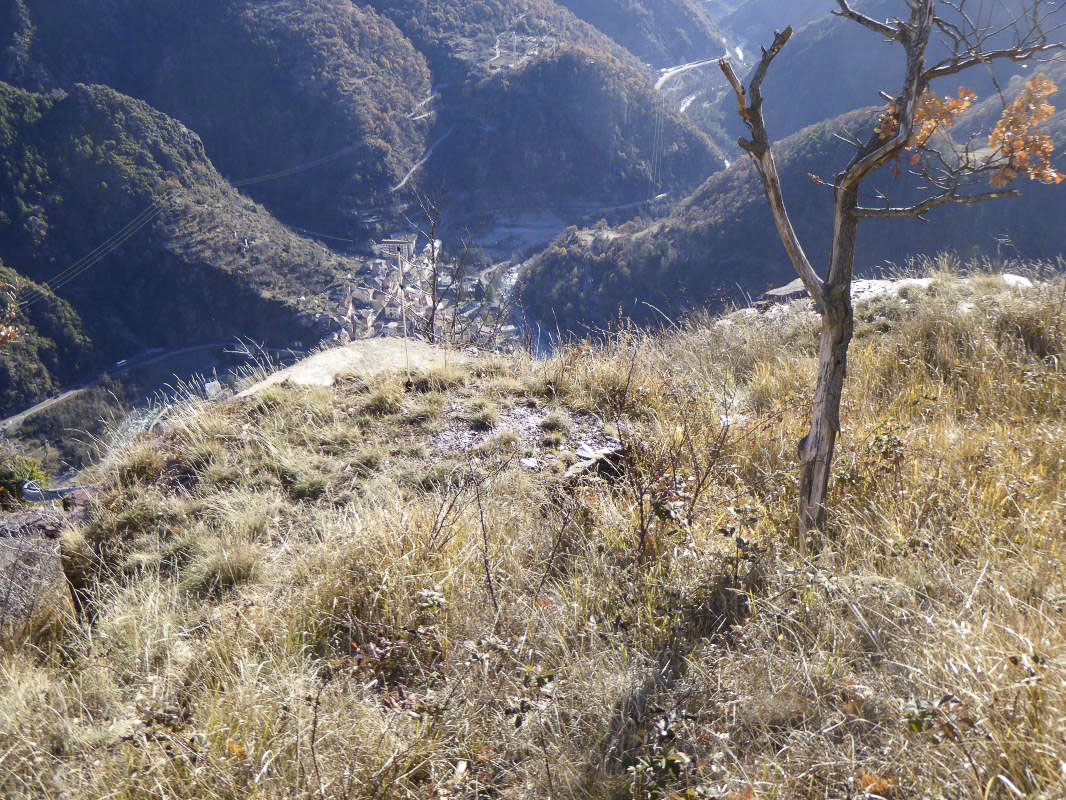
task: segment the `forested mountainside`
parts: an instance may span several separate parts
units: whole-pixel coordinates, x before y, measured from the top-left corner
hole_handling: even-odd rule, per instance
[[[69,303],[55,296],[46,286],[28,280],[0,261],[0,283],[18,288],[35,301],[19,309],[13,320],[19,331],[19,336],[0,350],[0,413],[28,405],[38,399],[59,392],[63,385],[80,377],[83,371],[93,363],[92,343],[85,334],[81,318]]]
[[[722,53],[727,47],[724,37],[715,24],[709,6],[702,0],[559,0],[559,4],[568,8],[577,16],[593,25],[641,59],[657,67],[665,67],[685,62],[710,58]]]
[[[684,192],[684,187],[694,188],[707,175],[724,167],[721,158],[715,155],[706,137],[666,105],[637,72],[621,64],[600,59],[587,50],[567,49],[533,62],[518,72],[493,76],[472,87],[449,119],[457,132],[443,141],[430,169],[430,182],[455,188],[449,199],[457,208],[472,211],[534,206],[549,207],[567,197],[566,202],[591,209],[640,203],[665,192]],[[555,143],[550,150],[543,147],[545,140]],[[486,121],[491,110],[493,122]]]
[[[551,69],[537,70],[535,64],[575,46],[599,67],[568,72],[572,95],[592,94],[609,103],[612,118],[649,103],[650,75],[624,47],[550,0],[495,0],[486,3],[431,0],[371,0],[367,3],[338,3],[331,0],[221,0],[192,15],[178,0],[115,0],[104,13],[87,0],[0,0],[13,21],[0,78],[37,92],[81,82],[105,84],[146,101],[197,131],[220,171],[285,222],[361,242],[403,220],[402,207],[423,175],[447,176],[450,191],[479,192],[486,183],[513,206],[545,188],[484,167],[493,163],[507,165],[504,145],[544,163],[569,146],[560,133],[583,126],[587,108],[553,102],[551,108],[528,110],[559,122],[560,135],[542,127],[525,132],[510,112],[503,114],[496,107],[499,84],[480,86],[488,76],[507,75],[515,94],[541,102],[559,89]],[[664,148],[637,144],[654,138],[632,125],[617,129],[621,141],[599,158],[622,164],[623,172],[660,175],[658,163],[674,142],[704,150],[688,172],[664,171],[671,189],[682,193],[704,179],[711,145],[676,114],[662,114]],[[547,195],[548,202],[566,206],[592,198],[605,206],[634,201],[636,196],[615,197],[616,177],[584,172],[581,194]],[[476,167],[467,173],[454,168],[456,149],[461,162]],[[437,145],[449,139],[447,160]],[[502,128],[501,141],[490,133]]]
[[[39,92],[80,82],[105,84],[146,101],[198,132],[213,162],[232,181],[270,174],[275,179],[246,186],[245,191],[287,222],[349,236],[358,227],[357,212],[390,201],[391,190],[422,155],[431,121],[414,119],[431,90],[431,79],[424,58],[388,19],[369,8],[326,0],[222,0],[200,4],[194,14],[182,0],[114,0],[102,8],[98,0],[0,0],[23,24],[10,49],[0,78]],[[273,174],[322,159],[319,169],[287,176]]]
[[[486,75],[496,69],[511,67],[513,61],[527,61],[531,49],[540,51],[575,45],[584,47],[637,67],[640,63],[623,45],[611,39],[552,0],[365,0],[366,4],[391,19],[426,57],[438,83],[449,83]]]
[[[694,308],[744,298],[796,277],[777,236],[758,177],[746,157],[711,178],[675,208],[668,218],[643,227],[631,223],[619,228],[570,232],[532,260],[521,294],[533,318],[550,327],[580,332],[584,325],[603,325],[620,311],[644,323],[661,321],[660,311],[674,317]],[[1066,249],[1066,198],[1060,187],[1021,182],[1022,197],[965,207],[941,208],[929,213],[930,225],[912,221],[869,221],[859,227],[859,273],[867,274],[888,263],[902,264],[909,256],[951,250],[967,258],[983,255],[1055,259]],[[813,263],[822,265],[828,256],[832,222],[832,190],[811,180],[811,174],[830,179],[852,154],[852,147],[840,137],[868,136],[880,112],[871,107],[816,124],[778,143],[777,158],[792,219]],[[1059,110],[1046,127],[1060,146],[1066,146],[1066,65],[1058,64],[1043,68],[1061,87],[1052,101]],[[1003,105],[997,96],[975,106],[955,127],[960,142],[998,117]],[[915,197],[915,187],[908,179],[888,173],[870,183],[899,202]],[[1017,94],[1024,82],[1020,75],[1004,87],[1008,100]]]
[[[46,282],[62,301],[19,279],[18,297],[29,304],[20,314],[40,335],[4,357],[23,378],[0,384],[0,414],[43,396],[75,375],[153,346],[168,347],[245,335],[284,344],[294,339],[315,340],[312,299],[300,304],[301,294],[311,299],[353,268],[352,262],[290,232],[260,207],[228,186],[211,164],[198,137],[181,124],[145,104],[106,87],[76,84],[68,93],[33,94],[0,83],[0,161],[5,179],[0,185],[0,253],[8,267],[30,282]]]
[[[836,4],[833,0],[788,0],[784,3],[779,0],[745,0],[733,11],[722,18],[720,25],[737,36],[743,46],[756,49],[760,46],[766,46],[771,39],[775,30],[781,30],[790,25],[797,30],[809,23],[829,14]]]

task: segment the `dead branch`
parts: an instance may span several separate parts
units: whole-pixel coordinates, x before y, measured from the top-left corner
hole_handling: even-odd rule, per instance
[[[1018,190],[991,191],[977,194],[961,195],[953,190],[947,193],[935,196],[909,207],[887,207],[882,208],[862,207],[856,207],[853,212],[859,219],[924,219],[924,215],[932,209],[946,205],[970,205],[997,199],[1021,196]]]
[[[858,23],[871,30],[893,40],[899,39],[900,29],[874,19],[852,8],[846,0],[836,0],[841,10],[832,10],[832,15],[843,17]]]
[[[761,87],[771,64],[792,36],[792,28],[788,27],[784,31],[777,33],[769,50],[763,49],[761,60],[746,91],[728,59],[720,59],[719,66],[736,95],[740,115],[751,134],[751,139],[741,138],[738,143],[751,157],[762,180],[780,238],[792,263],[817,307],[824,306],[824,285],[808,259],[789,216],[784,199],[782,186],[763,117]]]

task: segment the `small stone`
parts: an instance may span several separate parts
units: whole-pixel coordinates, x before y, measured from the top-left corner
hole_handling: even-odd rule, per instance
[[[531,458],[523,458],[520,460],[520,464],[527,469],[534,471],[539,471],[540,467],[540,463],[538,459],[530,457]]]

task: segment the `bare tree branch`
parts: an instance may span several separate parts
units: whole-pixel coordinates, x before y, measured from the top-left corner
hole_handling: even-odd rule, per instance
[[[927,212],[937,207],[948,205],[970,205],[992,200],[1010,197],[1017,197],[1022,194],[1017,190],[993,191],[969,195],[959,195],[953,190],[947,193],[935,196],[910,207],[888,207],[882,208],[856,207],[853,212],[859,219],[922,219]]]
[[[820,308],[824,305],[824,284],[807,257],[789,216],[784,199],[782,186],[762,113],[763,98],[761,88],[770,65],[792,36],[792,28],[788,27],[782,32],[776,33],[774,41],[769,50],[763,50],[762,58],[746,91],[728,59],[720,59],[719,66],[736,95],[741,118],[751,133],[751,139],[740,139],[738,143],[751,157],[762,180],[777,230],[791,262],[799,275],[816,306]]]
[[[1023,62],[1031,59],[1038,55],[1045,53],[1066,51],[1066,44],[1060,43],[1047,43],[1023,48],[1007,48],[977,53],[965,58],[955,58],[943,61],[926,71],[923,76],[923,81],[927,84],[933,80],[955,74],[977,66],[998,60],[1007,60],[1017,62]]]
[[[846,0],[837,0],[840,10],[832,10],[832,15],[843,17],[858,23],[890,39],[899,39],[899,28],[888,25],[853,9]]]

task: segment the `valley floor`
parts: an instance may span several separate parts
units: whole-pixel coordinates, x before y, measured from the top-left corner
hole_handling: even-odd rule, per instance
[[[621,329],[600,343],[562,347],[548,359],[490,355],[340,373],[328,385],[272,384],[233,402],[194,404],[84,478],[100,486],[84,518],[62,531],[62,563],[78,612],[59,602],[0,619],[0,794],[11,797],[334,798],[1057,798],[1066,795],[1066,370],[1066,285],[1061,278],[1027,287],[990,274],[961,279],[947,273],[860,304],[827,530],[803,555],[794,536],[795,444],[802,434],[814,372],[815,323],[802,311],[701,320],[655,336]],[[614,439],[618,452],[573,470],[577,454]]]

